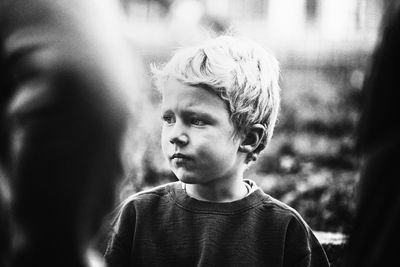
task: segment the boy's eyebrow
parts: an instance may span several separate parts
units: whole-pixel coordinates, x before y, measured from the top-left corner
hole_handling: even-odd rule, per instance
[[[213,114],[211,114],[208,112],[199,111],[195,110],[184,110],[183,113],[189,115],[198,115],[206,117],[210,117],[211,118]]]
[[[188,120],[192,118],[193,117],[197,117],[195,118],[203,120],[209,123],[214,123],[218,120],[213,116],[214,115],[209,113],[198,111],[186,110],[182,110],[180,115],[184,120]],[[166,110],[161,112],[161,118],[163,118],[166,116],[176,116],[172,110]]]
[[[209,113],[211,112],[206,112],[190,108],[188,108],[181,111],[184,115],[197,115],[207,117],[213,117],[213,114]],[[170,109],[165,109],[167,110],[161,110],[162,115],[163,114],[172,113],[174,112]]]
[[[171,109],[167,109],[165,110],[161,109],[161,114],[173,113]]]
[[[202,117],[202,118],[210,120],[214,120],[214,114],[213,114],[210,112],[204,111],[194,108],[187,108],[181,111],[183,116],[193,116],[193,115]]]

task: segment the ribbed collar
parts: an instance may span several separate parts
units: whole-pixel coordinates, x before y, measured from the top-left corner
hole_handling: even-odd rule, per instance
[[[249,183],[252,188],[257,187],[251,193],[242,199],[231,202],[211,202],[198,200],[187,195],[187,194],[183,188],[181,182],[177,182],[170,184],[169,189],[169,193],[174,202],[180,207],[188,211],[199,213],[211,213],[224,214],[228,215],[240,213],[259,205],[269,197],[259,188],[257,186],[254,181],[248,180],[246,178],[245,182]]]

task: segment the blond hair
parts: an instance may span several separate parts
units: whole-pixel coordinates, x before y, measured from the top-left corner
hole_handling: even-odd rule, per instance
[[[272,137],[280,105],[279,70],[279,64],[273,55],[264,48],[250,39],[227,36],[219,36],[200,45],[179,50],[163,68],[152,67],[156,86],[160,91],[171,76],[186,85],[197,86],[213,91],[226,102],[231,120],[238,134],[245,133],[255,124],[262,124],[266,129],[260,144],[253,152],[249,154],[247,162],[256,159],[255,155],[259,154],[267,145]]]

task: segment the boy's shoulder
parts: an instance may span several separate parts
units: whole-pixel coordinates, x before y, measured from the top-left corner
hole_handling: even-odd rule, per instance
[[[170,182],[172,183],[163,184],[152,188],[146,189],[131,195],[124,200],[122,204],[124,206],[135,204],[143,203],[161,199],[167,196],[173,187],[178,186],[178,182]]]
[[[289,213],[293,213],[297,214],[297,211],[293,208],[287,204],[267,194],[265,194],[269,197],[264,198],[263,205],[264,203],[264,206],[271,208],[277,211],[278,212]]]
[[[269,197],[264,198],[263,205],[264,208],[268,209],[268,212],[271,213],[277,217],[284,217],[291,220],[293,219],[297,221],[299,223],[303,225],[307,225],[307,224],[297,210],[296,210],[290,206],[279,200],[269,195],[266,195]]]

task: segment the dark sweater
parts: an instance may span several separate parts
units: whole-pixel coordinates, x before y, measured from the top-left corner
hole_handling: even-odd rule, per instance
[[[114,226],[114,231],[109,242],[105,257],[110,267],[136,266],[272,266],[316,266],[320,267],[329,266],[327,258],[323,249],[309,227],[295,210],[257,189],[246,197],[240,200],[228,203],[220,203],[199,201],[187,195],[181,186],[181,182],[175,182],[133,195],[124,204]]]

